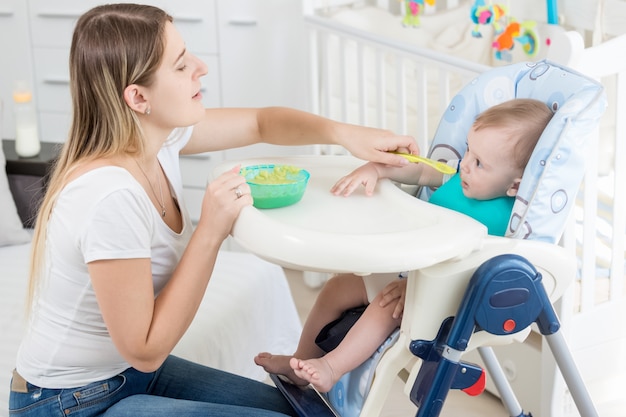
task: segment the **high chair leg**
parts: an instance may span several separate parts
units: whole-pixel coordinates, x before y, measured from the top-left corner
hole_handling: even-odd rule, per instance
[[[434,341],[415,340],[410,343],[410,351],[424,360],[411,392],[411,400],[419,407],[417,416],[438,417],[449,389],[472,387],[475,370],[471,364],[463,363],[460,359],[467,347],[472,334],[478,329],[497,336],[503,336],[516,333],[535,323],[546,338],[582,417],[597,417],[596,411],[563,337],[559,332],[560,323],[543,285],[541,274],[523,257],[509,254],[497,256],[483,263],[473,275],[455,317],[447,319],[442,323],[439,333]],[[489,349],[481,349],[480,353],[492,372],[506,405],[512,416],[525,416],[501,370],[496,358]]]
[[[568,347],[565,339],[561,332],[545,335],[547,341],[574,401],[582,417],[598,417],[598,414],[594,406],[591,398],[586,388]]]
[[[510,416],[520,417],[527,416],[524,412],[515,394],[504,373],[492,348],[490,347],[478,347],[477,349],[500,395],[502,401]]]
[[[545,335],[547,341],[574,401],[581,415],[587,417],[597,417],[598,415],[582,379],[564,338],[560,332],[556,332],[552,334]],[[510,416],[525,416],[523,410],[516,397],[491,347],[479,347],[477,349],[496,387],[504,405]]]

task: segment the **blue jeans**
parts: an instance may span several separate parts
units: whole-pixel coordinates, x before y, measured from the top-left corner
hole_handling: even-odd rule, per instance
[[[28,393],[10,391],[9,416],[24,417],[64,417],[68,416],[85,417],[105,416],[110,417],[174,416],[233,417],[248,416],[261,417],[296,416],[295,412],[276,388],[263,383],[184,360],[171,355],[158,370],[152,373],[143,373],[131,368],[118,375],[106,380],[92,383],[82,387],[69,389],[53,389],[39,388],[27,382]]]

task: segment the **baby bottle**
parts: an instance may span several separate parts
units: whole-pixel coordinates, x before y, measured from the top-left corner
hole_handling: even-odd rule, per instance
[[[15,90],[13,94],[15,114],[15,127],[16,131],[15,144],[16,153],[21,157],[32,157],[38,155],[41,147],[38,135],[38,131],[35,107],[32,98],[32,93],[24,82],[17,82]]]

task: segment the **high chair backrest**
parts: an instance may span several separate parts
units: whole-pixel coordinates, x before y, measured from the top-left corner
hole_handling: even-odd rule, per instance
[[[467,148],[466,136],[477,115],[492,106],[514,98],[531,98],[544,101],[555,113],[540,138],[525,169],[506,233],[508,237],[556,242],[562,233],[585,171],[585,160],[597,132],[598,121],[607,106],[602,84],[563,66],[545,60],[534,63],[523,63],[495,68],[480,75],[467,85],[452,99],[441,120],[429,151],[429,157],[444,161],[461,159]],[[433,190],[424,188],[420,192],[419,197],[427,200]]]

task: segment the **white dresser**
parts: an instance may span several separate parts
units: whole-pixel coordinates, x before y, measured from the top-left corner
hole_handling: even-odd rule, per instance
[[[175,24],[186,42],[188,49],[206,62],[210,73],[203,79],[203,102],[208,107],[255,107],[277,105],[307,109],[308,103],[307,43],[300,2],[289,0],[134,0],[139,3],[148,3],[162,8],[173,16]],[[104,0],[0,0],[0,98],[4,104],[3,131],[1,137],[14,137],[12,90],[15,79],[24,79],[33,86],[38,115],[41,140],[47,142],[64,142],[69,125],[71,114],[68,59],[72,33],[77,19],[83,13]],[[213,166],[227,159],[272,155],[299,154],[312,152],[310,147],[279,147],[268,145],[256,145],[231,151],[184,157],[181,162],[186,196],[193,220],[197,220],[206,179]]]

